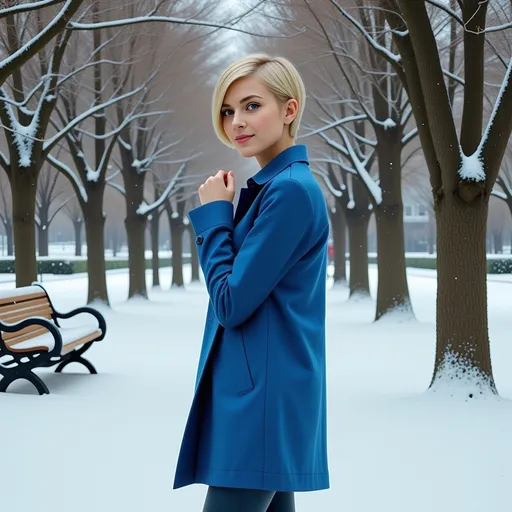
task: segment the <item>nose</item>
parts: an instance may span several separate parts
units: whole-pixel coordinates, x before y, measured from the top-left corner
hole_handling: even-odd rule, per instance
[[[232,123],[232,125],[234,129],[246,127],[244,126],[246,125],[245,120],[243,114],[239,112],[235,112],[233,116]]]

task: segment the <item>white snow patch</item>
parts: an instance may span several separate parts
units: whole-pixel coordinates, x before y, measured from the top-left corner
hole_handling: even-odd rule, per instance
[[[374,322],[375,300],[349,301],[346,287],[327,290],[327,349],[328,443],[331,486],[327,491],[296,494],[297,510],[331,512],[507,512],[510,507],[510,490],[507,483],[512,480],[512,446],[510,428],[512,421],[512,345],[510,341],[510,298],[512,284],[488,281],[489,323],[494,373],[501,400],[468,400],[440,392],[426,392],[432,376],[435,344],[436,272],[408,269],[409,287],[417,322]],[[146,274],[150,301],[128,301],[128,271],[108,272],[107,283],[112,309],[94,304],[107,318],[107,335],[84,355],[96,366],[99,375],[90,375],[77,364],[57,375],[51,368],[36,370],[52,393],[40,398],[26,381],[15,382],[1,398],[0,437],[15,440],[2,445],[2,460],[16,463],[0,465],[0,480],[4,489],[30,489],[20,502],[20,492],[2,492],[1,507],[10,511],[90,512],[92,502],[98,512],[112,511],[135,512],[150,510],[201,511],[207,487],[196,485],[175,491],[170,489],[182,436],[192,399],[208,297],[203,283],[190,283],[191,267],[184,266],[185,289],[171,289],[171,268],[160,269],[161,289],[152,289],[151,270]],[[85,304],[88,286],[87,276],[45,276],[45,285],[57,310],[64,312]],[[377,269],[370,265],[370,288],[374,298],[377,286]],[[59,446],[74,446],[77,450],[55,449],[55,444],[42,439],[58,440]],[[14,283],[0,283],[0,290],[11,292]],[[151,359],[141,363],[141,344]],[[55,500],[55,474],[58,478],[59,499]],[[76,499],[84,489],[86,481],[87,499]],[[77,325],[88,317],[80,314]]]
[[[396,123],[393,119],[389,118],[388,118],[382,122],[383,127],[387,130],[387,129],[391,129],[396,127]]]
[[[464,155],[461,150],[461,165],[458,172],[461,179],[471,181],[485,181],[485,173],[481,159],[481,156],[479,150],[472,155],[468,156]]]
[[[466,399],[487,398],[496,396],[492,391],[491,383],[488,377],[480,370],[471,365],[467,359],[452,351],[447,351],[443,361],[431,388],[431,392],[442,393],[448,396]]]

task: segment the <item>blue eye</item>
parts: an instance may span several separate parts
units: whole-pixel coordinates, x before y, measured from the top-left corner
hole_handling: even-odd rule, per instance
[[[249,103],[247,106],[248,109],[251,110],[255,110],[261,106],[257,103]],[[257,108],[252,109],[248,108],[250,107],[253,106]]]
[[[232,115],[229,113],[232,113],[232,110],[228,109],[221,111],[221,117],[224,117],[228,115]]]

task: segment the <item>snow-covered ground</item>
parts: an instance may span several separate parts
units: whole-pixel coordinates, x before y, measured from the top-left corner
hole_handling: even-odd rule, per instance
[[[328,294],[329,435],[331,490],[297,495],[297,512],[509,512],[512,498],[512,381],[511,304],[512,282],[489,280],[489,310],[494,370],[501,397],[467,401],[441,393],[425,393],[431,377],[434,349],[435,274],[431,271],[409,269],[409,283],[417,321],[402,321],[399,316],[373,324],[374,302],[348,303],[346,289],[331,289]],[[126,301],[128,282],[126,271],[109,272],[108,281],[112,310],[102,309],[108,322],[108,337],[87,353],[100,374],[87,376],[81,367],[69,368],[67,375],[40,371],[52,394],[38,397],[29,383],[15,383],[6,394],[0,394],[0,509],[12,512],[50,511],[55,512],[200,512],[206,487],[193,486],[175,491],[171,489],[177,453],[192,394],[207,297],[202,284],[169,292],[170,270],[162,270],[162,290],[150,290],[151,301]],[[58,309],[67,310],[85,303],[87,281],[83,276],[61,277],[44,281]],[[375,292],[376,272],[371,268],[371,283]],[[10,283],[0,283],[0,290],[14,286]]]

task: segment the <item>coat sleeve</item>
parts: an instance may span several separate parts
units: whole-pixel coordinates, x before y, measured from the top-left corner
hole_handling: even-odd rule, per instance
[[[313,210],[309,197],[301,184],[292,180],[286,180],[272,186],[266,191],[261,203],[259,214],[235,257],[232,241],[233,233],[233,204],[227,201],[214,201],[188,212],[195,231],[199,258],[212,304],[220,324],[225,327],[232,328],[245,322],[265,300],[282,277],[309,247],[307,243],[307,237],[313,222]]]

